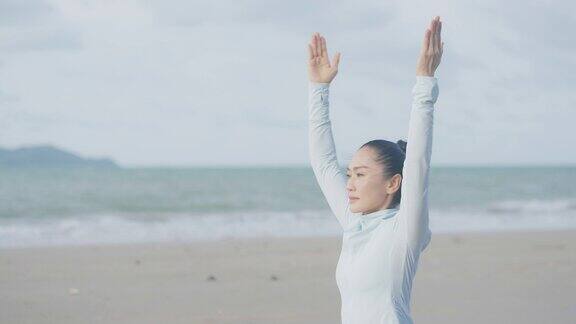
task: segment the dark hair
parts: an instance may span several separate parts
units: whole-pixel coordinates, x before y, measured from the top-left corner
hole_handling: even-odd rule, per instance
[[[359,149],[366,147],[373,149],[376,153],[376,162],[382,165],[384,171],[384,175],[387,179],[397,174],[402,175],[403,166],[406,155],[406,150],[407,142],[403,140],[399,140],[395,143],[387,140],[372,140],[362,145]],[[401,188],[399,188],[394,195],[390,208],[396,207],[400,204],[401,194]]]

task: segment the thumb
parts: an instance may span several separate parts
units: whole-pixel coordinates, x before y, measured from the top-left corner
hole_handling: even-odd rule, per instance
[[[333,62],[333,67],[336,69],[338,69],[339,64],[341,55],[341,53],[339,52],[335,54],[333,60],[334,64]]]

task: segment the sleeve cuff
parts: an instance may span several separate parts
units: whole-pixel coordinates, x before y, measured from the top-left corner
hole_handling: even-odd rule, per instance
[[[412,89],[412,93],[414,97],[414,101],[422,103],[430,104],[434,104],[438,98],[439,92],[438,81],[436,77],[426,76],[416,76],[416,83]]]
[[[311,81],[309,81],[309,87],[312,89],[328,89],[330,85],[330,83],[323,83]]]
[[[416,81],[419,83],[435,83],[439,80],[437,78],[433,76],[429,76],[417,75],[416,77]]]

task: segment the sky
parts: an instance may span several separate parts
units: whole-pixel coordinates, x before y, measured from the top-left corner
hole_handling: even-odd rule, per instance
[[[107,157],[126,167],[157,166],[308,165],[308,108],[307,45],[313,32],[319,32],[326,37],[330,59],[337,51],[342,54],[338,74],[330,86],[330,113],[339,163],[346,166],[360,145],[372,139],[406,139],[416,64],[425,29],[434,15],[441,16],[444,53],[436,74],[440,92],[435,108],[432,166],[576,164],[576,90],[576,45],[574,38],[576,5],[568,1],[325,1],[280,1],[246,0],[201,1],[132,0],[118,1],[38,0],[0,0],[0,147],[7,148],[49,144],[85,157]]]

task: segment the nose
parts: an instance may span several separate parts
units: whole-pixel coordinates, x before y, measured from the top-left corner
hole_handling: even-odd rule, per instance
[[[353,184],[352,186],[352,181],[348,180],[347,183],[346,187],[348,191],[353,191],[354,189]]]

